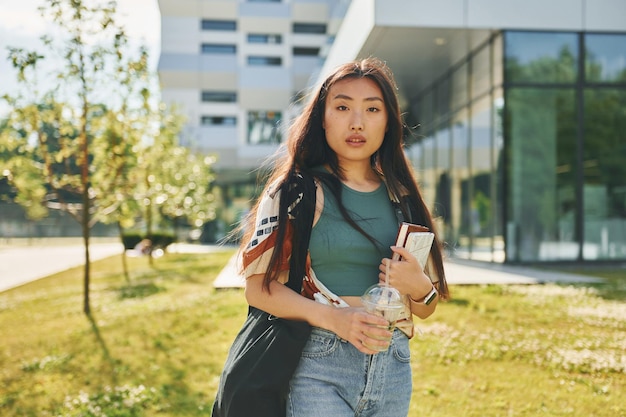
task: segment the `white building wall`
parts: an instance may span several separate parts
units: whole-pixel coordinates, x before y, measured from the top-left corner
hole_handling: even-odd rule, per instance
[[[588,0],[583,3],[584,15],[584,28],[588,31],[626,31],[626,1],[622,0]]]
[[[472,0],[468,2],[466,25],[471,28],[478,27],[539,30],[543,29],[558,30],[584,30],[584,15],[583,5],[587,0],[537,0],[511,1],[485,0]]]
[[[314,47],[322,49],[328,43],[328,34],[293,34],[292,27],[294,22],[327,24],[327,30],[338,28],[343,14],[335,15],[337,4],[346,6],[347,0],[284,0],[280,2],[259,3],[236,0],[159,0],[162,21],[161,54],[159,69],[163,101],[179,105],[188,118],[183,140],[198,150],[218,153],[217,170],[237,168],[249,171],[257,168],[265,158],[276,150],[277,145],[251,145],[247,143],[248,111],[277,111],[282,113],[284,119],[289,118],[291,102],[295,94],[307,86],[311,74],[319,64],[319,57],[293,56],[293,47]],[[203,103],[200,96],[203,91],[231,91],[237,93],[237,103]],[[201,19],[237,21],[237,31],[202,30]],[[201,47],[203,43],[236,45],[236,54],[202,54]],[[201,126],[202,116],[237,117],[237,126]],[[282,44],[248,43],[247,34],[276,34],[282,36]],[[257,66],[248,64],[249,56],[278,57],[282,61],[280,66]],[[283,120],[286,127],[290,120]]]

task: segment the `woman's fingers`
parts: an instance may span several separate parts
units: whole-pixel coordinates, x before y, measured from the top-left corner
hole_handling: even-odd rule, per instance
[[[370,314],[359,308],[351,308],[342,310],[350,310],[342,312],[348,314],[350,317],[343,321],[347,328],[344,336],[338,334],[353,345],[360,351],[367,354],[373,354],[388,348],[392,334],[390,330],[388,321],[381,317]]]

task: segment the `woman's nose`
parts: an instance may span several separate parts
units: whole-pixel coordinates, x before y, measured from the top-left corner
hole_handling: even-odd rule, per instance
[[[359,131],[363,130],[363,122],[362,115],[358,112],[354,112],[351,119],[351,124],[350,129],[354,131]]]

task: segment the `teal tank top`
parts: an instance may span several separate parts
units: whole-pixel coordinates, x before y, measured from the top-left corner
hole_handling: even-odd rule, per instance
[[[398,228],[398,222],[385,185],[382,183],[377,190],[370,192],[359,192],[342,184],[342,199],[345,207],[359,226],[377,241],[376,246],[344,220],[339,210],[337,202],[328,188],[322,184],[324,195],[324,207],[320,218],[312,230],[309,248],[313,270],[320,281],[331,291],[339,296],[360,296],[371,286],[378,282],[379,265],[383,257],[390,257],[391,251],[389,247],[394,244]]]

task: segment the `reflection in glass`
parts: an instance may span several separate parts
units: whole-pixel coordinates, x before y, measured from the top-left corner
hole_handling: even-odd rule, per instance
[[[421,134],[431,131],[434,127],[435,118],[434,107],[434,94],[433,89],[430,89],[424,93],[420,104],[418,116],[418,120]]]
[[[514,254],[507,250],[508,261],[575,260],[580,252],[575,233],[576,131],[575,95],[573,89],[553,89],[513,88],[508,90],[506,97],[508,122],[507,126],[509,142],[508,190],[507,245],[512,244],[516,250]]]
[[[626,82],[626,34],[585,34],[585,49],[586,53],[585,62],[586,80],[590,82]]]
[[[451,209],[450,196],[450,145],[451,135],[449,125],[447,121],[440,125],[436,135],[436,156],[437,158],[435,174],[435,200],[432,200],[435,204],[432,210],[434,217],[438,220],[437,230],[447,238],[450,221],[450,213]]]
[[[430,134],[422,140],[423,160],[423,168],[419,174],[420,185],[422,188],[423,199],[431,204],[435,202],[435,194],[434,189],[436,170],[436,147],[435,138]]]
[[[437,91],[436,100],[436,115],[439,120],[444,117],[448,117],[448,116],[451,111],[451,99],[450,82],[449,78],[447,78],[438,83],[436,91]]]
[[[469,258],[470,242],[470,232],[469,228],[471,215],[469,194],[468,190],[469,178],[469,163],[468,118],[467,111],[464,109],[454,115],[451,126],[452,140],[451,175],[451,210],[452,220],[451,222],[453,233],[450,237],[450,242],[455,248],[455,256],[463,258]]]
[[[470,220],[471,234],[473,238],[473,244],[471,254],[472,259],[487,261],[492,261],[492,249],[493,214],[492,191],[491,183],[492,179],[491,152],[491,100],[488,96],[473,103],[471,109],[471,152],[470,157],[471,175],[471,184],[469,184],[471,216]]]
[[[508,83],[571,83],[576,81],[578,60],[577,35],[573,33],[514,32],[505,32],[505,74]]]
[[[282,116],[281,112],[267,111],[250,111],[248,114],[248,143],[253,145],[258,144],[277,144],[281,142],[281,132],[279,126]]]
[[[434,203],[433,209],[439,222],[439,228],[454,257],[500,262],[522,262],[576,260],[605,260],[626,259],[626,72],[626,34],[603,34],[512,31],[495,36],[490,46],[472,52],[449,76],[441,78],[411,104],[412,119],[421,124],[419,136],[423,141],[408,148],[407,153],[418,171],[426,201]],[[579,59],[584,59],[585,79],[578,73]],[[584,41],[585,57],[579,57],[579,52]]]
[[[472,57],[472,63],[472,97],[476,98],[490,91],[491,86],[491,62],[490,45],[486,45]]]
[[[493,65],[493,81],[494,87],[498,87],[502,85],[503,81],[503,43],[502,36],[501,34],[494,38],[492,47],[493,53],[493,57],[492,61]]]
[[[503,91],[500,87],[493,92],[492,113],[493,124],[492,129],[493,139],[491,149],[492,154],[491,158],[493,162],[491,188],[492,186],[492,206],[493,218],[492,223],[493,229],[494,261],[499,262],[504,262],[504,241],[503,218],[504,220],[503,206],[505,197],[504,190],[504,177],[505,173],[504,158],[504,143],[503,128],[504,104]]]
[[[585,104],[584,130],[585,135],[583,165],[584,185],[584,244],[583,257],[588,260],[599,259],[626,259],[626,135],[626,90],[608,89],[587,89],[584,96]]]
[[[464,63],[455,70],[452,75],[452,110],[456,110],[463,106],[466,106],[468,101],[468,77],[467,70],[468,72],[468,67],[466,63]]]

